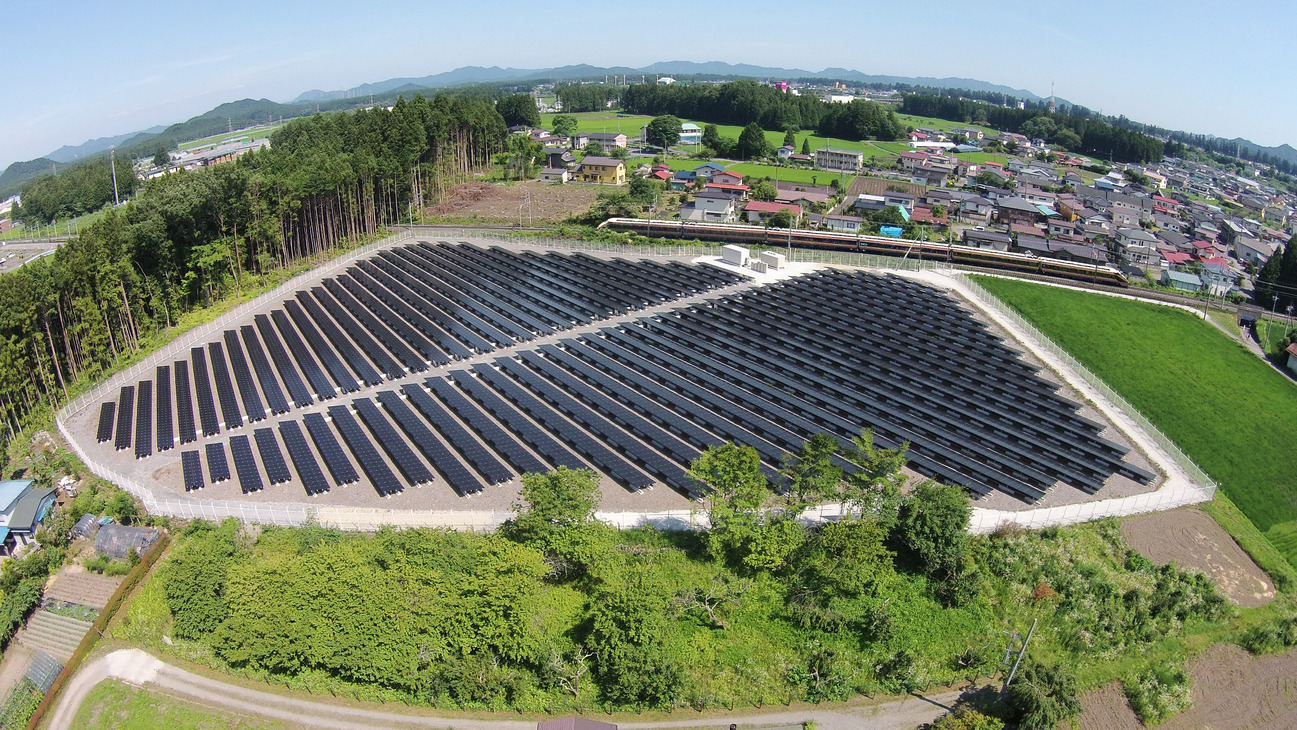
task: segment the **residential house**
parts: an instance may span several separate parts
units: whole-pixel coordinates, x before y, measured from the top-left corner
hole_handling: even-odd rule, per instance
[[[541,181],[546,182],[565,183],[571,180],[572,172],[565,167],[546,167],[541,171],[540,176]]]
[[[596,142],[602,145],[606,149],[611,149],[615,147],[623,148],[627,148],[627,138],[625,134],[621,133],[592,133],[588,135],[588,142]]]
[[[883,197],[886,205],[894,205],[902,208],[908,212],[913,212],[917,199],[916,195],[906,192],[892,191],[890,190],[883,193]]]
[[[1285,350],[1287,357],[1287,367],[1296,374],[1297,372],[1297,343],[1290,343]]]
[[[818,205],[827,205],[831,198],[831,196],[821,193],[779,189],[775,198],[775,202],[795,204],[808,209]]]
[[[1009,234],[992,231],[964,230],[961,239],[962,245],[984,249],[1007,252],[1012,244],[1012,239]]]
[[[27,479],[0,482],[0,550],[9,555],[16,547],[33,542],[42,521],[55,502],[55,489],[51,487],[38,487],[33,480]]]
[[[1187,272],[1168,269],[1162,272],[1160,283],[1165,286],[1173,287],[1178,290],[1193,293],[1201,291],[1203,287],[1203,282],[1197,275]]]
[[[545,147],[544,152],[546,159],[546,167],[553,168],[566,168],[570,165],[575,162],[575,158],[571,151],[567,149],[556,147]]]
[[[706,182],[705,189],[710,190],[715,190],[723,192],[744,200],[748,195],[749,189],[748,185],[719,183],[714,181]]]
[[[950,171],[932,166],[921,166],[911,171],[911,182],[928,186],[939,187],[944,187]]]
[[[823,225],[830,230],[840,232],[850,233],[854,234],[860,231],[862,225],[862,221],[861,217],[830,214],[823,217]]]
[[[711,191],[705,190],[694,194],[693,201],[680,206],[679,215],[682,220],[705,222],[733,223],[737,220],[738,201],[735,197],[719,191]]]
[[[1117,232],[1117,245],[1122,261],[1129,266],[1144,270],[1151,270],[1160,269],[1162,258],[1156,248],[1157,238],[1149,232],[1139,228],[1119,228]]]
[[[814,151],[814,163],[816,167],[827,170],[854,173],[860,172],[863,168],[864,155],[861,151],[840,150],[827,147]]]
[[[1036,206],[1023,198],[1013,197],[997,200],[997,221],[1001,223],[1010,224],[1018,223],[1031,225],[1045,217]]]
[[[1066,236],[1070,237],[1076,235],[1076,223],[1071,221],[1066,220],[1061,218],[1051,218],[1048,222],[1048,231],[1051,236]]]
[[[681,125],[680,144],[688,145],[701,144],[702,129],[697,124],[690,122],[685,122]]]
[[[1240,262],[1253,264],[1258,267],[1262,266],[1278,250],[1278,244],[1273,241],[1264,241],[1253,238],[1243,237],[1236,237],[1234,245],[1234,255]]]
[[[709,182],[730,185],[743,185],[744,176],[733,172],[723,170],[712,175]]]
[[[1220,257],[1210,257],[1199,259],[1203,269],[1201,277],[1205,286],[1213,296],[1222,296],[1230,291],[1237,284],[1237,277],[1231,270],[1227,259]]]
[[[1015,247],[1019,252],[1028,253],[1043,258],[1052,257],[1053,250],[1051,242],[1041,236],[1022,234],[1018,234],[1015,239]]]
[[[860,194],[857,199],[852,205],[852,209],[864,212],[873,212],[883,210],[887,204],[886,200],[883,196],[867,194]]]
[[[757,201],[750,201],[744,207],[747,221],[753,223],[761,222],[773,215],[785,211],[791,214],[794,224],[799,221],[803,211],[800,206],[791,204]]]
[[[616,185],[623,185],[626,181],[626,170],[624,162],[614,158],[591,156],[586,156],[573,172],[572,181]]]
[[[572,148],[580,150],[584,148],[588,143],[589,139],[588,133],[580,132],[576,132],[569,138]]]
[[[777,157],[782,160],[789,160],[790,157],[796,153],[796,149],[790,145],[782,145],[776,152]]]

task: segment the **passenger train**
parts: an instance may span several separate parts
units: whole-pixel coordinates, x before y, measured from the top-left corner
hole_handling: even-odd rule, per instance
[[[928,260],[939,260],[952,264],[1004,270],[1123,287],[1129,286],[1125,274],[1109,264],[1098,265],[1039,257],[1026,253],[1003,252],[962,245],[877,236],[799,229],[774,229],[753,225],[625,218],[609,218],[598,228],[644,234],[658,237],[775,247],[786,246]]]

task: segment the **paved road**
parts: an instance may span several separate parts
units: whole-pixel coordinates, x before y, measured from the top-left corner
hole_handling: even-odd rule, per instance
[[[337,730],[366,730],[377,727],[394,728],[455,728],[459,730],[535,730],[535,721],[511,720],[478,720],[425,715],[384,712],[286,696],[254,689],[185,671],[137,649],[115,651],[83,667],[66,686],[51,717],[50,730],[69,730],[81,704],[97,684],[106,679],[116,679],[138,686],[149,684],[165,693],[209,707],[274,719],[296,726]],[[906,697],[870,706],[829,709],[807,709],[704,718],[697,716],[665,722],[619,722],[622,730],[650,730],[672,728],[727,727],[733,722],[744,728],[798,726],[805,720],[814,720],[822,730],[851,730],[865,728],[909,730],[940,716],[959,694],[950,690],[928,698]]]

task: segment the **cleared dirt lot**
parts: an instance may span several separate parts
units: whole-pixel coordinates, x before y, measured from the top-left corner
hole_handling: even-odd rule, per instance
[[[1210,516],[1197,509],[1186,508],[1172,511],[1137,516],[1122,520],[1121,527],[1123,536],[1131,548],[1158,564],[1174,562],[1179,566],[1197,569],[1208,575],[1220,591],[1243,607],[1261,606],[1275,599],[1276,591],[1270,579]]]
[[[1188,667],[1192,682],[1192,706],[1185,712],[1170,719],[1159,727],[1165,730],[1187,730],[1193,728],[1224,730],[1247,728],[1297,728],[1297,652],[1259,657],[1253,657],[1237,646],[1220,644],[1193,659]],[[1083,712],[1078,721],[1081,730],[1136,730],[1142,727],[1117,682],[1082,697]]]
[[[507,184],[479,182],[465,183],[455,186],[441,203],[425,210],[426,214],[442,222],[518,226],[520,221],[523,226],[555,224],[588,210],[601,190],[617,190],[600,186],[575,184],[559,185],[537,181],[527,181]]]

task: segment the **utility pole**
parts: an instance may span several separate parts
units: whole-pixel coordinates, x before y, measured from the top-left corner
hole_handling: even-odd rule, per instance
[[[1016,632],[1009,633],[1010,643],[1006,650],[1005,657],[1000,664],[1007,664],[1011,656],[1015,657],[1010,672],[1003,685],[999,697],[1004,697],[1018,670],[1039,619],[1033,619],[1033,623],[1025,639],[1021,639],[1020,635]],[[1013,644],[1020,639],[1022,643],[1018,649],[1014,651]]]
[[[120,205],[120,198],[119,200],[117,181],[115,171],[115,149],[110,147],[110,168],[112,175],[115,205]]]

